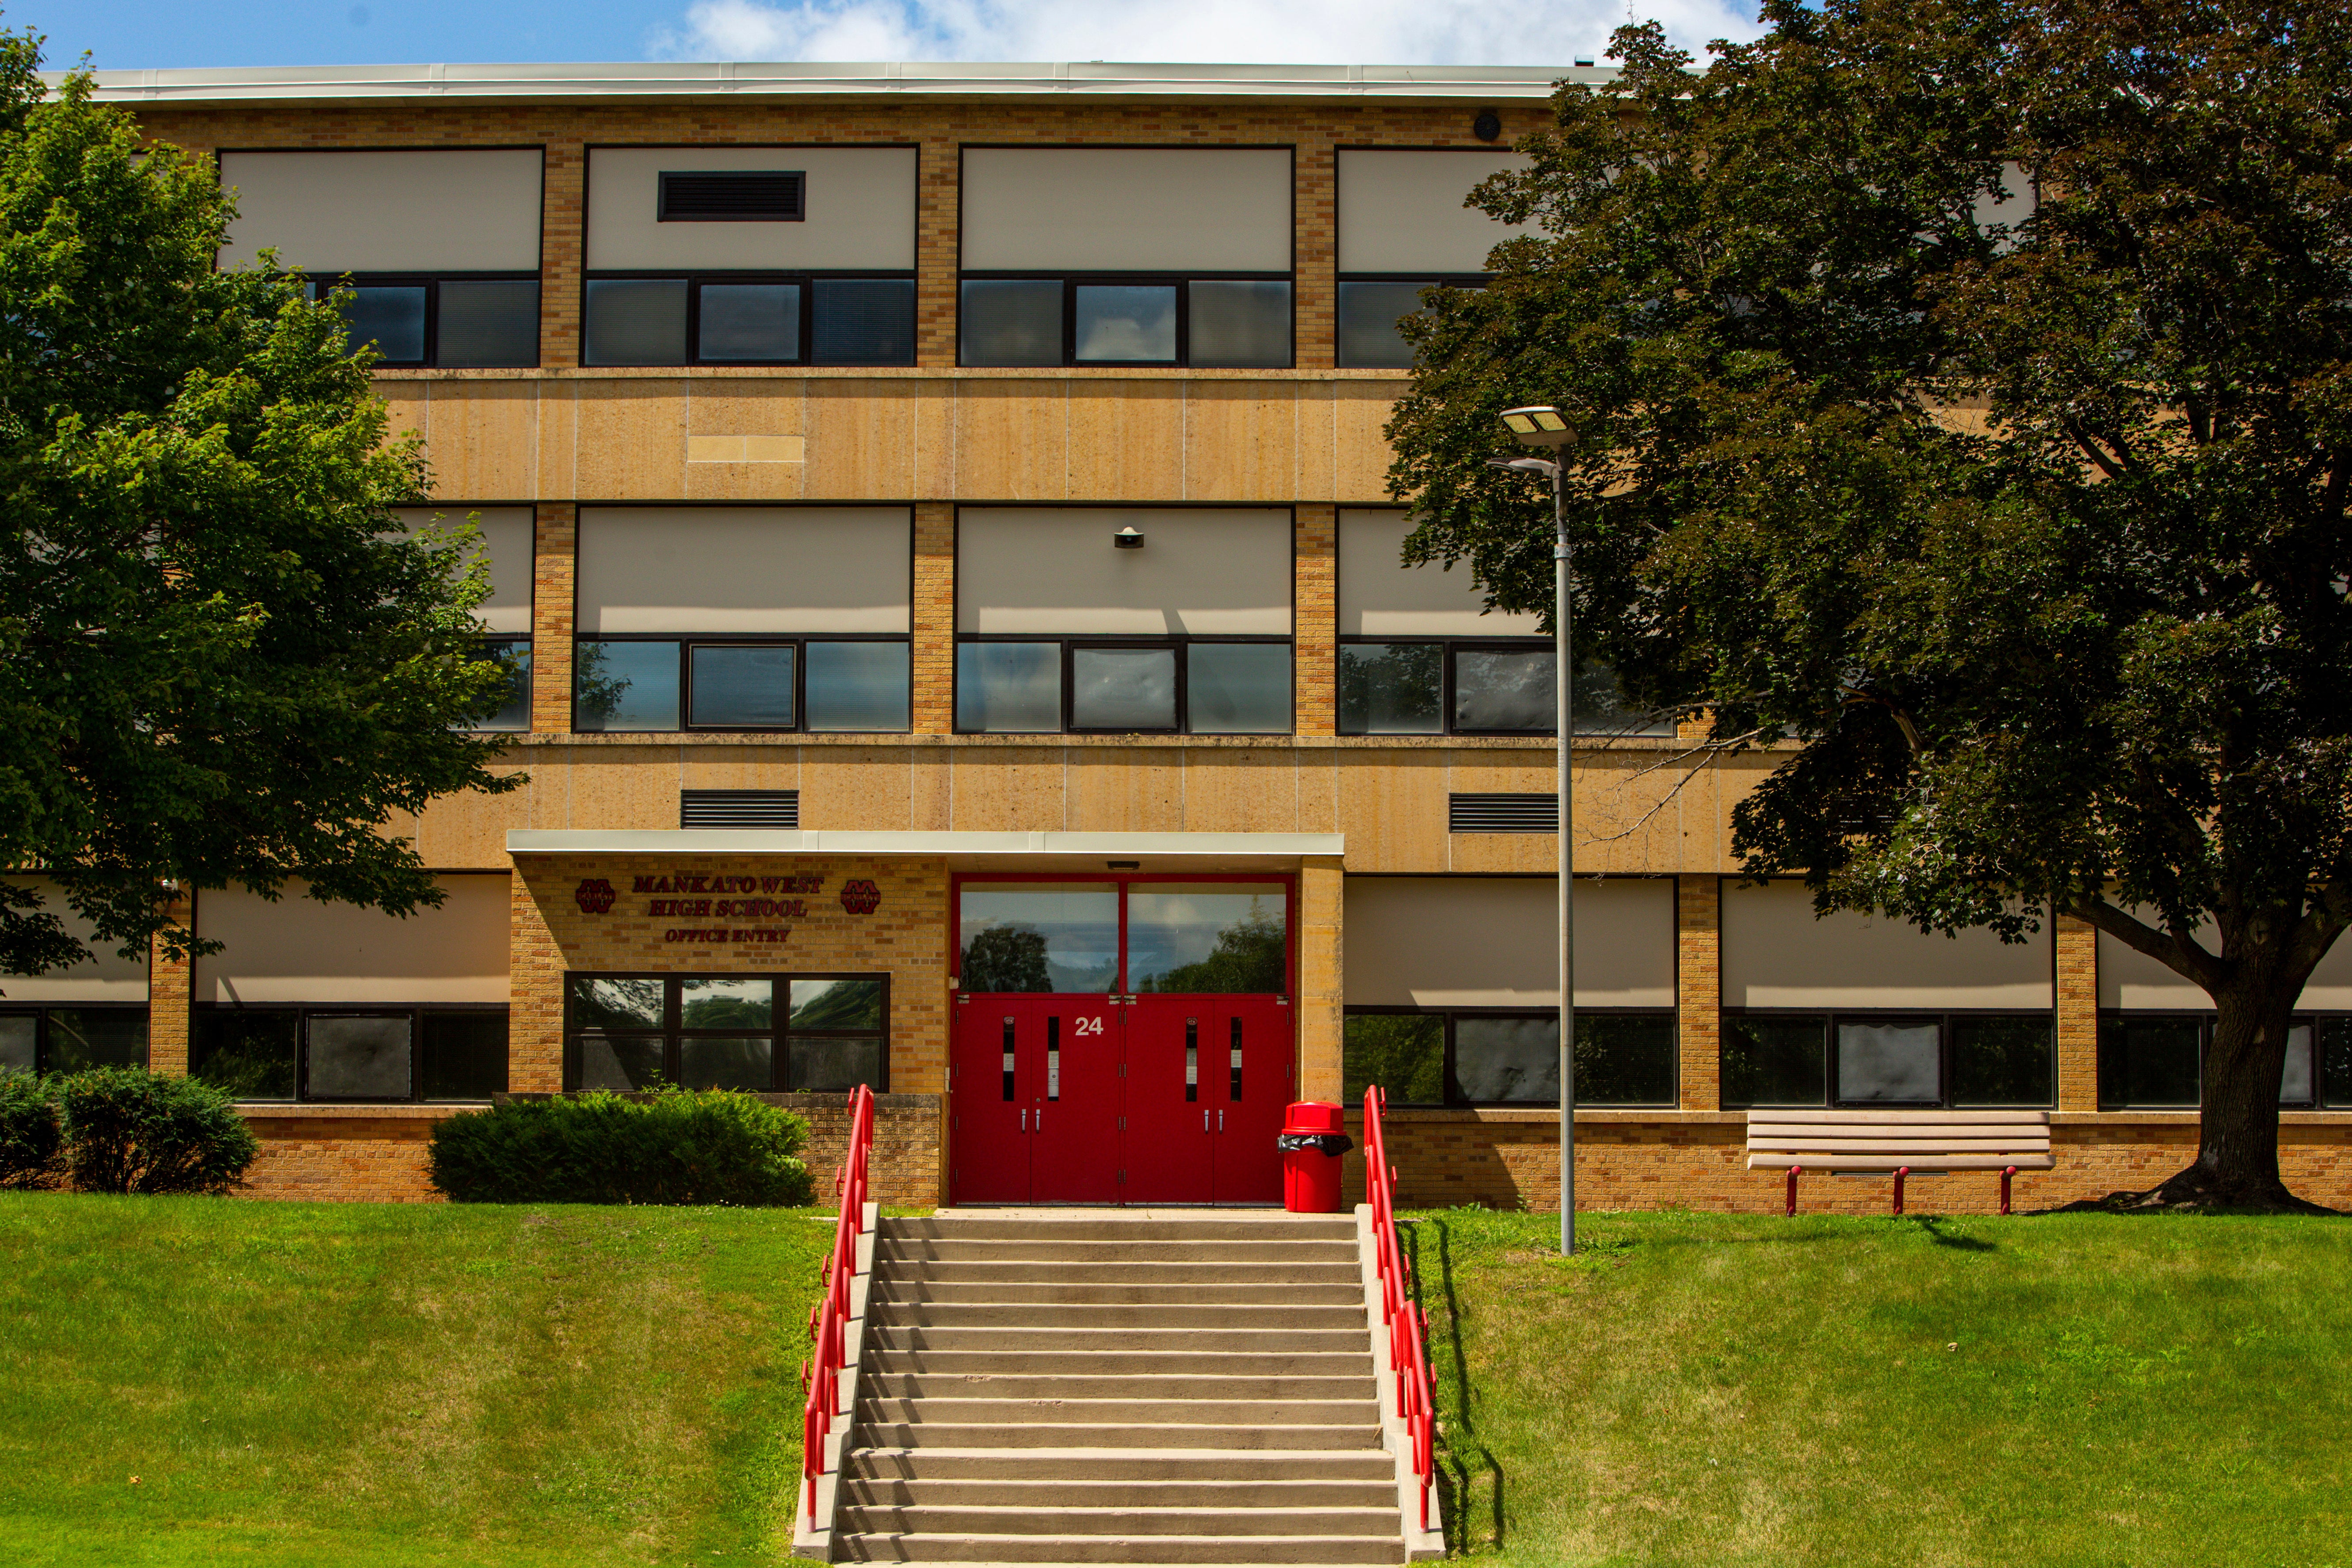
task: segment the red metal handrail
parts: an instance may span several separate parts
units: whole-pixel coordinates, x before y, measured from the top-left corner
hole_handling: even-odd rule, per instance
[[[870,1089],[862,1085],[851,1091],[849,1143],[835,1184],[839,1202],[834,1247],[824,1268],[824,1296],[810,1315],[813,1348],[802,1375],[808,1391],[803,1414],[803,1468],[805,1505],[812,1526],[816,1526],[816,1486],[824,1468],[824,1446],[838,1409],[840,1375],[845,1367],[851,1281],[856,1272],[857,1248],[868,1189],[868,1166],[874,1119],[874,1098]]]
[[[1364,1098],[1364,1124],[1369,1201],[1371,1210],[1383,1318],[1389,1335],[1390,1363],[1396,1380],[1396,1402],[1412,1447],[1414,1472],[1420,1482],[1420,1526],[1429,1529],[1429,1500],[1433,1480],[1433,1393],[1425,1347],[1426,1318],[1414,1302],[1411,1279],[1400,1243],[1394,1215],[1395,1172],[1386,1158],[1381,1116],[1386,1096],[1378,1086],[1369,1086]]]

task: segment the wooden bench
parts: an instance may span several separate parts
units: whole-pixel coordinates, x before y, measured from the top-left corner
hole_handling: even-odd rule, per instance
[[[2053,1169],[2047,1110],[1754,1110],[1748,1112],[1747,1125],[1748,1168],[1787,1170],[1787,1214],[1796,1213],[1798,1179],[1804,1169],[1893,1173],[1893,1213],[1903,1214],[1905,1177],[1913,1173],[1959,1171],[2001,1172],[2000,1214],[2011,1214],[2011,1182],[2015,1171]]]

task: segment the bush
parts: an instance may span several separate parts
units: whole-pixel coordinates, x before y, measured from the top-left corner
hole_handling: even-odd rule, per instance
[[[142,1068],[118,1067],[89,1069],[62,1079],[62,1129],[68,1149],[68,1166],[76,1186],[89,1192],[153,1194],[218,1193],[237,1183],[259,1152],[259,1143],[225,1090],[195,1079],[155,1075]]]
[[[782,1109],[738,1092],[672,1090],[632,1099],[607,1093],[501,1102],[488,1110],[460,1113],[436,1124],[427,1154],[430,1179],[438,1190],[458,1202],[770,1205],[803,1205],[814,1194],[811,1174],[796,1155],[807,1137],[805,1121]]]
[[[22,1071],[0,1071],[0,1188],[37,1189],[53,1185],[61,1171],[60,1152],[63,1144],[55,1080]]]

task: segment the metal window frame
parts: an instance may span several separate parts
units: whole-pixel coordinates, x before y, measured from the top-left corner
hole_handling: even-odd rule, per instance
[[[390,1003],[379,1005],[354,1003],[268,1002],[250,1004],[196,1003],[191,1007],[190,1068],[194,1072],[195,1037],[200,1020],[210,1016],[291,1016],[295,1018],[294,1054],[294,1092],[291,1098],[247,1100],[239,1103],[359,1105],[432,1104],[479,1104],[481,1100],[425,1098],[425,1019],[427,1015],[475,1015],[500,1016],[509,1022],[506,1081],[510,1084],[512,1069],[511,1005],[489,1003]],[[310,1020],[313,1016],[407,1016],[411,1019],[409,1093],[404,1098],[324,1096],[309,1091]]]
[[[2097,1014],[2096,1093],[2099,1110],[2200,1110],[2203,1070],[2218,1023],[2217,1011],[2174,1008],[2147,1009],[2101,1008]],[[2106,1087],[2111,1053],[2128,1067],[2128,1040],[2118,1037],[2122,1030],[2136,1022],[2194,1022],[2198,1027],[2196,1072],[2200,1091],[2199,1100],[2186,1102],[2145,1102],[2107,1097]],[[2314,1111],[2352,1109],[2352,1085],[2332,1086],[2327,1076],[2325,1030],[2332,1024],[2352,1024],[2352,1013],[2297,1010],[2289,1016],[2289,1026],[2305,1025],[2312,1030],[2312,1098],[2303,1101],[2277,1101],[2281,1110]]]
[[[968,645],[1053,645],[1057,647],[1059,729],[1047,731],[967,730],[957,720],[954,732],[978,734],[1191,735],[1194,734],[1276,736],[1297,733],[1297,637],[1272,635],[1133,636],[1105,634],[1061,636],[1007,633],[957,633],[954,639],[957,654],[953,679],[954,695],[961,695],[963,677],[961,649]],[[1286,727],[1280,730],[1195,731],[1190,710],[1190,648],[1195,645],[1244,645],[1280,646],[1290,649],[1292,671]],[[1083,649],[1174,649],[1176,653],[1176,721],[1171,729],[1078,727],[1074,723],[1074,655]]]
[[[873,1087],[877,1094],[888,1092],[893,1041],[890,973],[887,971],[794,969],[768,971],[659,971],[568,970],[562,976],[563,1016],[562,1080],[568,1092],[582,1089],[583,1044],[590,1038],[660,1039],[663,1079],[673,1084],[681,1082],[681,1046],[687,1038],[740,1038],[763,1036],[772,1041],[770,1088],[751,1092],[769,1093],[832,1091],[789,1091],[777,1087],[788,1075],[791,1043],[795,1037],[815,1039],[879,1039],[881,1083]],[[790,984],[794,980],[877,980],[881,986],[881,1021],[877,1029],[794,1029],[790,1023]],[[772,983],[772,1019],[769,1028],[688,1028],[683,1023],[681,982],[688,980],[763,980]],[[663,984],[663,1025],[657,1029],[605,1029],[583,1026],[579,1019],[572,982],[579,979],[660,980]]]
[[[96,1011],[142,1014],[149,1017],[149,1037],[143,1060],[152,1062],[152,1002],[91,1001],[88,1002],[29,1001],[21,1003],[0,1003],[0,1016],[32,1016],[35,1020],[35,1073],[45,1074],[56,1070],[51,1062],[49,1014],[53,1011]]]
[[[1047,269],[961,270],[957,277],[957,363],[960,368],[1035,369],[1056,368],[1160,370],[1192,368],[1191,338],[1192,285],[1197,282],[1281,282],[1291,289],[1286,355],[1279,364],[1242,367],[1208,367],[1246,370],[1296,369],[1297,362],[1297,284],[1296,272],[1243,271],[1117,272],[1063,272]],[[963,284],[997,281],[1058,283],[1061,287],[1061,357],[1057,362],[1029,366],[978,365],[965,358]],[[1171,360],[1076,360],[1076,291],[1082,286],[1170,286],[1176,290],[1175,354]]]
[[[1463,1017],[1536,1020],[1558,1024],[1558,1008],[1462,1006],[1453,1007],[1420,1007],[1398,1005],[1348,1005],[1343,1008],[1342,1050],[1345,1054],[1345,1018],[1358,1016],[1432,1016],[1442,1020],[1442,1082],[1445,1098],[1439,1101],[1392,1101],[1399,1108],[1523,1110],[1557,1108],[1556,1100],[1478,1100],[1459,1093],[1456,1021]],[[1678,1106],[1680,1087],[1679,1015],[1673,1007],[1589,1007],[1579,1005],[1578,1018],[1619,1017],[1662,1019],[1668,1023],[1668,1050],[1672,1065],[1670,1098],[1657,1100],[1599,1102],[1579,1099],[1580,1110],[1671,1110]]]
[[[909,355],[904,360],[820,360],[815,357],[816,283],[841,280],[903,281],[910,285],[910,310],[919,315],[915,272],[905,269],[816,268],[811,269],[632,269],[584,271],[581,279],[581,342],[583,367],[599,367],[585,358],[588,289],[592,283],[614,281],[680,282],[686,286],[686,319],[679,367],[815,368],[848,367],[906,368],[916,363],[915,331],[909,331]],[[702,289],[711,284],[791,285],[799,287],[799,355],[790,360],[705,358],[700,354],[699,335]],[[662,368],[652,366],[612,366],[604,368]],[[919,327],[919,321],[910,318],[910,328]]]
[[[1895,1110],[2055,1109],[2057,1104],[2056,1016],[2054,1008],[1891,1008],[1723,1007],[1718,1013],[1724,1026],[1742,1018],[1787,1021],[1815,1020],[1822,1026],[1823,1094],[1819,1101],[1736,1100],[1725,1096],[1719,1102],[1724,1110],[1784,1109]],[[1972,1018],[2045,1018],[2049,1019],[2051,1034],[2051,1092],[2049,1100],[2037,1107],[2013,1104],[1990,1107],[1958,1102],[1953,1090],[1954,1022]],[[1898,1023],[1933,1019],[1937,1028],[1937,1098],[1933,1100],[1848,1100],[1838,1098],[1839,1026],[1843,1023]],[[1727,1081],[1720,1062],[1727,1029],[1718,1028],[1718,1084]]]
[[[415,360],[377,359],[371,370],[436,368],[440,366],[440,285],[445,282],[533,282],[541,288],[541,310],[534,323],[534,353],[530,365],[496,368],[542,368],[545,353],[543,325],[546,285],[543,271],[456,271],[434,272],[347,272],[331,276],[314,276],[309,279],[313,301],[323,303],[336,288],[373,288],[422,287],[425,289],[425,358]]]
[[[1333,354],[1336,368],[1409,371],[1412,366],[1352,364],[1341,356],[1344,329],[1340,315],[1345,285],[1362,283],[1383,284],[1418,284],[1422,289],[1439,288],[1482,290],[1490,286],[1494,275],[1484,273],[1433,274],[1423,272],[1341,272],[1334,275],[1332,300]]]
[[[809,729],[806,717],[807,643],[866,643],[904,645],[909,647],[909,680],[912,675],[911,634],[863,633],[742,634],[680,634],[624,633],[573,637],[573,677],[571,695],[572,732],[625,734],[719,733],[753,734],[877,734],[911,732],[913,721],[910,683],[908,728],[898,731],[817,731]],[[677,649],[677,725],[668,729],[580,731],[579,726],[579,647],[588,643],[643,643],[673,645]],[[793,702],[794,723],[787,727],[698,724],[692,722],[692,661],[688,650],[695,647],[794,647]]]

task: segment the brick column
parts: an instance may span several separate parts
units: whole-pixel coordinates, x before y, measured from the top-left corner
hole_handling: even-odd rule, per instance
[[[1297,905],[1298,992],[1292,999],[1297,1020],[1299,1068],[1297,1080],[1296,1098],[1339,1100],[1342,1098],[1343,990],[1342,873],[1337,858],[1308,858],[1300,872]]]
[[[1720,881],[1716,875],[1686,875],[1676,878],[1677,999],[1680,1071],[1678,1106],[1686,1111],[1720,1110]]]
[[[1324,369],[1335,365],[1336,250],[1336,155],[1329,133],[1299,134],[1294,152],[1294,249],[1295,364],[1300,368]]]
[[[948,734],[953,731],[954,599],[955,586],[955,508],[949,502],[922,502],[915,506],[912,625],[912,731],[920,735]]]
[[[1294,636],[1295,723],[1297,734],[1325,736],[1335,733],[1336,700],[1336,507],[1327,504],[1300,504],[1294,509],[1295,584]]]
[[[556,1092],[562,1089],[563,959],[526,877],[520,868],[510,879],[510,916],[509,1073],[509,1093]]]
[[[541,503],[536,507],[534,552],[532,709],[531,731],[538,733],[566,733],[572,730],[572,704],[576,531],[576,506],[570,503]]]
[[[961,152],[954,135],[926,136],[919,151],[917,267],[917,363],[925,368],[954,366],[957,361],[957,318]]]
[[[581,363],[581,311],[583,268],[585,151],[582,143],[549,142],[544,149],[541,264],[541,366],[572,367]]]
[[[2098,1008],[2097,936],[2095,928],[2073,917],[2059,916],[2053,921],[2054,1003],[2057,1062],[2057,1104],[2062,1110],[2096,1110],[2098,1104],[2097,1067],[2097,1016]]]
[[[167,956],[160,941],[152,943],[148,988],[149,1025],[148,1064],[151,1071],[166,1076],[183,1077],[188,1072],[192,1022],[193,962],[186,959],[174,960]],[[173,905],[168,911],[172,918],[193,930],[194,900],[184,900]]]

